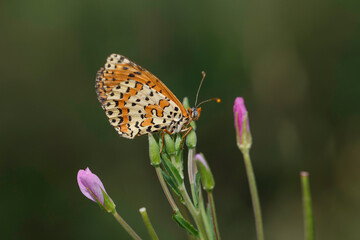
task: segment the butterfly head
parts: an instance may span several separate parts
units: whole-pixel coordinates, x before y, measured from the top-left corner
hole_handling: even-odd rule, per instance
[[[193,121],[197,121],[199,119],[201,111],[201,107],[192,107],[194,108],[190,108],[188,109],[189,115]]]

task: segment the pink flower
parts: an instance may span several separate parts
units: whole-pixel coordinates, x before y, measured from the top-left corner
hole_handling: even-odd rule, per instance
[[[115,209],[115,206],[111,199],[108,195],[101,180],[94,174],[91,172],[89,168],[84,169],[86,170],[79,170],[77,177],[78,184],[81,191],[86,197],[102,206],[108,211]]]
[[[241,97],[237,97],[235,100],[233,109],[235,126],[237,137],[238,145],[244,147],[244,146],[249,148],[251,145],[251,137],[249,123],[248,113],[244,103],[244,99]]]

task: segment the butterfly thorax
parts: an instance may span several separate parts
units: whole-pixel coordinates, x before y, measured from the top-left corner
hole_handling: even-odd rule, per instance
[[[189,117],[188,116],[186,117],[182,117],[179,119],[174,118],[171,122],[166,130],[170,132],[171,133],[178,133],[182,131],[190,122],[191,121]]]
[[[187,128],[191,121],[196,121],[199,119],[201,111],[201,108],[200,108],[192,107],[194,108],[189,108],[187,111],[187,115],[177,119],[173,119],[169,126],[167,130],[172,133],[177,133],[182,131]]]

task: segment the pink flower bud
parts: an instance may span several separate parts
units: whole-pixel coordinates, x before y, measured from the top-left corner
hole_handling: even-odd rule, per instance
[[[243,147],[250,148],[251,144],[251,137],[249,124],[248,113],[244,103],[244,99],[241,97],[237,97],[235,100],[233,110],[234,114],[235,130],[236,128],[237,139],[239,147]]]
[[[96,175],[91,172],[89,168],[86,168],[86,170],[79,170],[77,177],[78,184],[81,191],[86,197],[95,202],[98,202],[105,206],[103,192],[107,194],[102,182],[101,181]]]

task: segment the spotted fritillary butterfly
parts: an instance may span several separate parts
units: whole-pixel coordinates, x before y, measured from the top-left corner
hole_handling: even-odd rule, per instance
[[[148,71],[141,67],[122,55],[116,54],[111,54],[107,59],[105,66],[98,71],[96,78],[96,92],[102,107],[105,111],[110,123],[122,137],[133,139],[134,137],[156,132],[166,132],[170,134],[185,132],[185,136],[192,128],[187,126],[192,120],[197,121],[201,111],[201,107],[195,107],[187,110],[173,93],[156,77]]]

